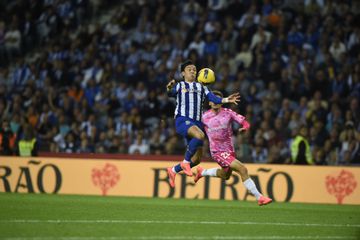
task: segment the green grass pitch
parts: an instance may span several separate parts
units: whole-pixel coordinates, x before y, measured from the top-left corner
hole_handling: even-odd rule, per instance
[[[360,239],[360,206],[306,204],[284,203],[274,203],[260,208],[255,202],[174,199],[114,197],[18,194],[9,194],[1,193],[0,198],[0,239],[19,240],[34,240],[53,239],[72,240],[95,239],[105,240],[128,239],[171,239],[227,239]]]

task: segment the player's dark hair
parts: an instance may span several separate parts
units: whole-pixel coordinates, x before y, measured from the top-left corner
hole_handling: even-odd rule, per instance
[[[213,92],[212,90],[213,94],[219,97],[223,98],[223,96],[222,92],[221,92],[217,90],[213,90]]]
[[[196,65],[190,60],[186,60],[185,62],[181,63],[180,67],[180,71],[183,72],[186,67],[186,66],[191,65]]]

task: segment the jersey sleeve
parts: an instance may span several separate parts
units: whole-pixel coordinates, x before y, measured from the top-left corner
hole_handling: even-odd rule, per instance
[[[245,117],[235,112],[230,109],[228,109],[229,114],[230,114],[232,119],[243,126],[244,129],[249,129],[250,127],[250,123],[247,121],[246,121]]]
[[[216,104],[221,104],[222,102],[222,98],[219,97],[215,95],[205,86],[204,87],[205,94],[208,100]]]
[[[170,91],[167,91],[169,97],[176,97],[178,90],[179,92],[180,87],[180,83],[176,83]]]

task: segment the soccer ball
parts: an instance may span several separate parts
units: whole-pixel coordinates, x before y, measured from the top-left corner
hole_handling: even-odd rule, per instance
[[[198,82],[205,84],[211,84],[215,82],[215,75],[214,71],[209,68],[203,68],[198,72],[198,76],[197,78]]]

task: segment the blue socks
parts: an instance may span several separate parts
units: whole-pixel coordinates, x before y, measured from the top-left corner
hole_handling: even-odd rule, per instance
[[[185,154],[185,160],[189,162],[191,162],[191,158],[196,152],[198,147],[201,147],[203,145],[203,141],[199,139],[195,138],[192,138],[189,143],[188,146],[187,150]]]
[[[180,165],[180,163],[174,166],[174,168],[176,173],[180,173],[178,172],[182,171],[182,169]],[[190,166],[191,168],[197,165],[199,165],[192,162],[190,162]]]
[[[180,165],[181,164],[176,164],[178,165],[174,166],[175,172],[178,173],[181,171],[182,171],[182,169]]]
[[[203,145],[203,141],[199,139],[196,138],[192,138],[189,142],[187,150],[185,154],[185,161],[186,161],[190,162],[190,166],[191,168],[197,165],[192,162],[191,161],[191,157],[196,153],[197,149]],[[181,164],[177,164],[177,165],[173,167],[173,172],[174,170],[177,174],[178,173],[183,170],[182,169],[180,165]]]

